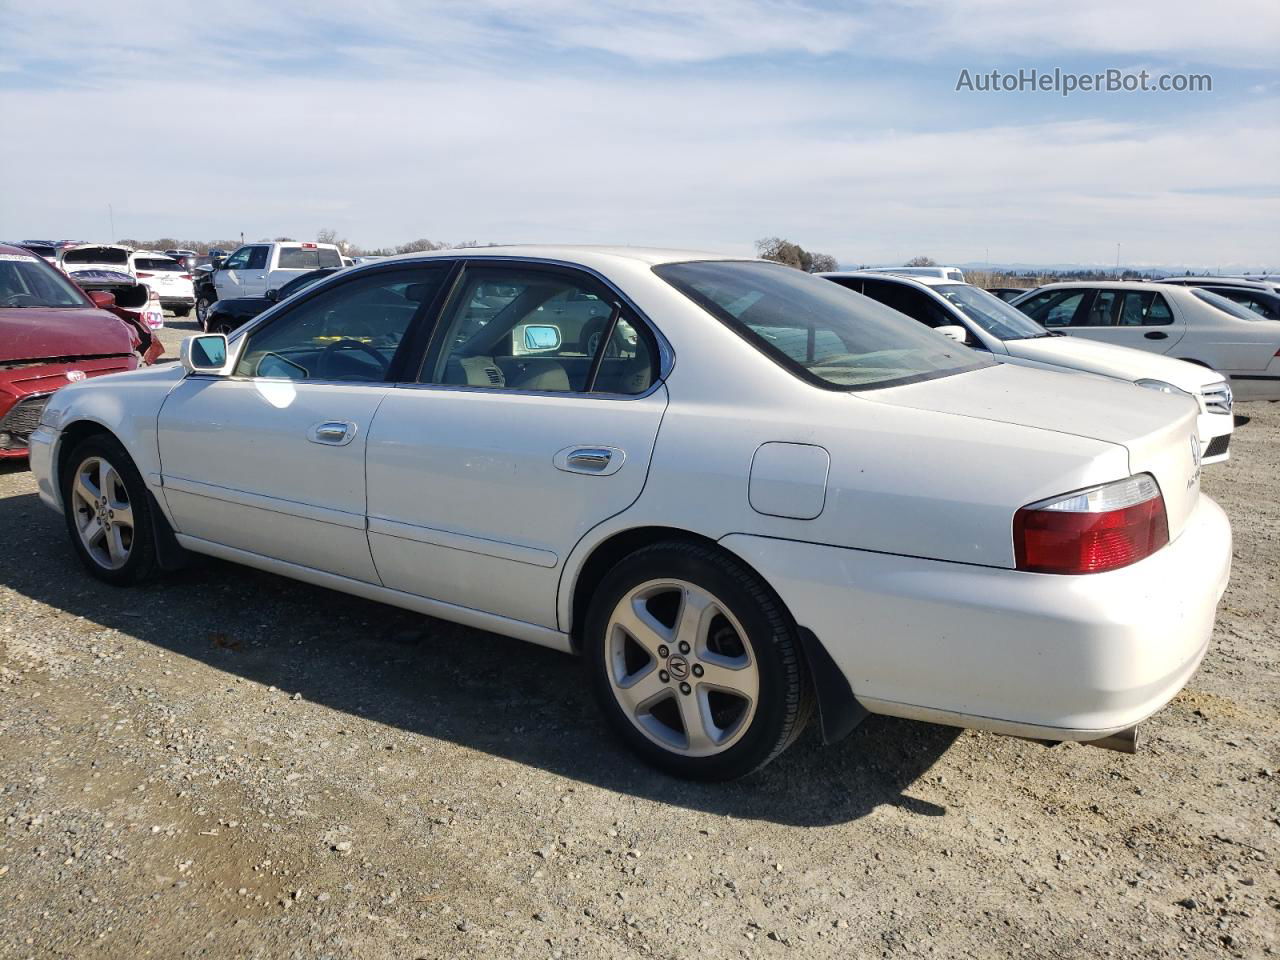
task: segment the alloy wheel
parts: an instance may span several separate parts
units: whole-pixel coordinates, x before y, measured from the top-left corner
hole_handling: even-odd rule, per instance
[[[755,714],[760,690],[760,671],[746,632],[727,606],[707,590],[681,579],[644,582],[623,596],[611,614],[606,634],[606,658],[611,692],[629,720],[645,736],[667,750],[689,757],[708,757],[730,749],[747,731]]]
[[[122,477],[108,461],[100,457],[89,457],[79,465],[72,480],[71,495],[76,530],[86,551],[93,560],[104,569],[117,570],[127,563],[133,548],[135,523],[132,505]]]

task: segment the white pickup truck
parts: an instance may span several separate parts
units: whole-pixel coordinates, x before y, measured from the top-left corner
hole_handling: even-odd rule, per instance
[[[343,266],[342,256],[336,245],[313,242],[264,242],[242,246],[225,259],[212,274],[212,283],[219,300],[265,296],[268,290],[279,288],[298,275],[318,268]]]

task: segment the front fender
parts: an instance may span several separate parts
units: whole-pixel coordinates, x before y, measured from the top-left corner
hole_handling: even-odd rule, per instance
[[[178,364],[161,364],[129,372],[105,376],[70,385],[54,394],[45,409],[41,426],[32,436],[33,443],[40,445],[40,451],[31,460],[43,501],[61,510],[57,474],[66,445],[98,429],[111,433],[125,447],[151,490],[159,490],[161,473],[157,431],[158,413],[168,393],[186,375]]]

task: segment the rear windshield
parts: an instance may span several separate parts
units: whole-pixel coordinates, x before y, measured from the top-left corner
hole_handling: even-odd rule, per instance
[[[185,268],[177,261],[168,257],[159,259],[153,258],[135,258],[134,263],[136,269],[153,271],[184,272]]]
[[[68,251],[63,254],[63,263],[94,263],[128,265],[128,253],[125,249],[106,247],[87,247]]]
[[[84,307],[88,305],[82,293],[60,273],[34,254],[0,254],[0,308],[42,307],[46,308],[69,307]]]
[[[1198,298],[1216,308],[1240,319],[1253,321],[1263,319],[1261,315],[1239,304],[1211,291],[1200,288],[1192,288],[1191,292]]]
[[[342,267],[341,254],[334,248],[315,248],[285,247],[280,249],[278,269],[313,269],[327,267]]]
[[[840,286],[786,266],[750,261],[702,261],[659,265],[654,272],[781,365],[803,379],[827,389],[865,389],[893,386],[979,368],[995,362],[879,303]]]
[[[22,244],[23,248],[41,257],[48,258],[52,258],[56,257],[56,250],[53,246],[26,244]]]

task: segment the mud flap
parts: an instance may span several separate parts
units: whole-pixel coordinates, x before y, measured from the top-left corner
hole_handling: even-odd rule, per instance
[[[832,744],[844,739],[869,715],[869,711],[857,701],[847,680],[818,638],[808,628],[800,627],[801,644],[816,694],[824,743]]]

